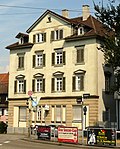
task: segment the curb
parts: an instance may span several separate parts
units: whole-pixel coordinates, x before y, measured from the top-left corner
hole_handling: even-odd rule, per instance
[[[90,148],[91,148],[91,147],[95,149],[102,148],[107,148],[105,149],[109,148],[120,149],[120,147],[116,146],[93,146],[87,145],[83,144],[85,145],[79,144],[63,143],[62,141],[62,143],[54,141],[41,140],[30,138],[24,138],[21,140],[32,142],[46,144],[54,145],[63,146],[74,147],[79,148],[83,147],[81,148],[87,148],[85,147]]]

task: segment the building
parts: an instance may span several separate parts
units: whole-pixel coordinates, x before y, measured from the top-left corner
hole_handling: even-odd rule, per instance
[[[7,102],[8,96],[8,88],[9,74],[7,73],[2,73],[4,74],[0,74],[0,121],[4,121],[2,122],[7,123],[8,121],[8,100]]]
[[[115,100],[113,100],[113,95],[109,91],[113,77],[109,66],[105,67],[103,52],[99,49],[101,42],[101,38],[104,34],[105,29],[101,23],[97,19],[90,15],[89,5],[83,5],[83,12],[81,17],[69,18],[69,10],[62,10],[62,16],[50,10],[45,11],[27,30],[26,33],[19,33],[16,37],[19,41],[6,47],[6,48],[10,50],[9,95],[9,108],[8,131],[22,131],[22,128],[26,128],[30,125],[37,125],[35,124],[48,125],[53,124],[58,125],[75,126],[81,129],[83,120],[83,130],[86,126],[101,125],[101,126],[106,125],[110,127],[114,126],[116,121],[115,114]],[[31,107],[29,102],[28,102],[30,93],[32,95],[32,99],[36,102],[38,102],[38,106],[29,111]],[[86,115],[82,112],[84,107],[87,107]],[[29,103],[29,108],[26,107],[28,106],[25,102]]]

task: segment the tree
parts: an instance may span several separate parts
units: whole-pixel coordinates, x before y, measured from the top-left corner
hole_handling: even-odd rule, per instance
[[[114,86],[115,91],[119,91],[120,94],[120,4],[117,6],[115,6],[115,0],[108,0],[108,3],[106,7],[103,6],[103,0],[102,1],[101,5],[98,5],[94,3],[94,8],[96,12],[95,14],[98,20],[102,22],[104,25],[106,29],[109,34],[105,34],[104,38],[103,39],[103,45],[101,45],[102,50],[104,53],[105,63],[110,64],[112,67],[116,77],[117,78],[115,84],[115,88]],[[111,33],[112,31],[112,35]]]

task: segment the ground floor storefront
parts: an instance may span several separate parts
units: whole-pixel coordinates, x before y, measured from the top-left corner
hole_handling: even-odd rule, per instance
[[[84,129],[88,126],[93,126],[97,124],[99,120],[98,117],[98,97],[93,97],[87,98],[83,100],[80,100],[79,97],[45,97],[40,99],[39,103],[35,106],[34,107],[32,103],[29,105],[26,104],[29,99],[10,99],[9,102],[9,109],[8,124],[8,128],[9,132],[11,131],[15,131],[27,133],[27,130],[24,128],[33,127],[36,125],[62,125],[70,127],[78,127],[78,129]]]

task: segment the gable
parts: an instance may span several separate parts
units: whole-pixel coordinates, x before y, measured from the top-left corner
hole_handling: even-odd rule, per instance
[[[29,33],[33,30],[39,29],[37,28],[40,27],[40,28],[43,27],[47,28],[47,26],[50,27],[48,24],[53,23],[51,24],[55,24],[58,22],[56,21],[61,22],[61,24],[69,23],[67,24],[71,23],[68,21],[70,20],[66,18],[57,14],[56,13],[49,10],[46,10],[48,11],[44,11],[46,12],[44,13],[30,26],[26,32]],[[48,19],[51,18],[51,21]],[[41,24],[41,27],[38,25]]]

